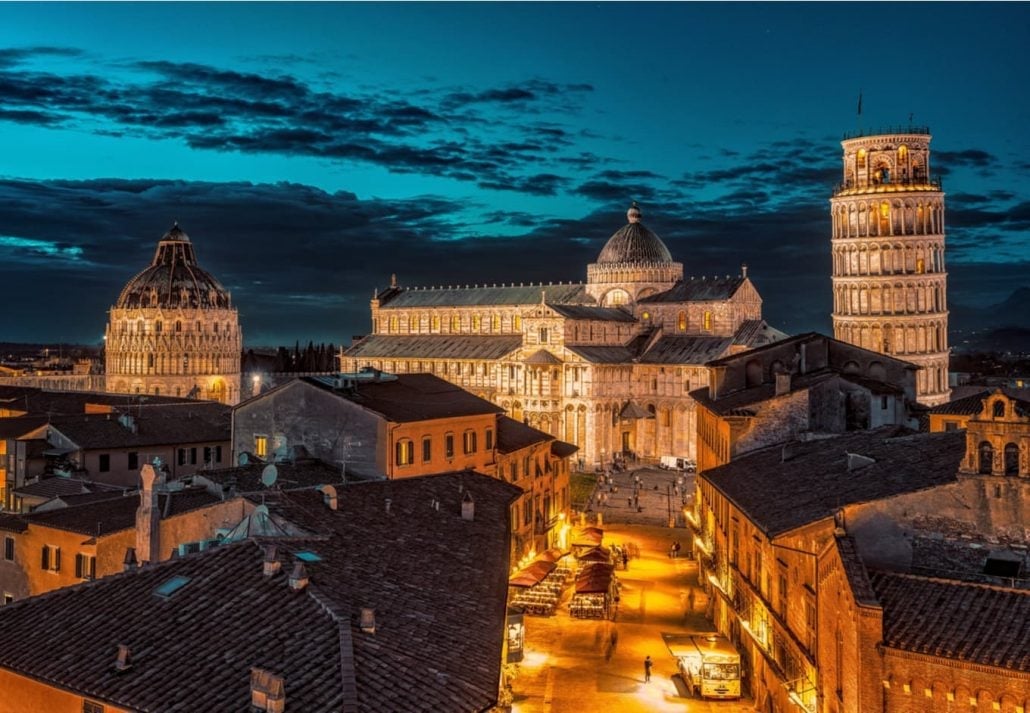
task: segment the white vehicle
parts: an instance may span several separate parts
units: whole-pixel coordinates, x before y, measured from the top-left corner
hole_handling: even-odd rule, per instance
[[[690,473],[696,471],[696,461],[684,457],[672,456],[662,456],[659,463],[660,467],[665,469],[682,471]]]
[[[726,699],[737,699],[741,697],[741,671],[739,654],[731,643],[724,637],[714,633],[677,636],[667,635],[666,642],[671,653],[677,657],[679,667],[684,681],[693,695],[703,698]]]

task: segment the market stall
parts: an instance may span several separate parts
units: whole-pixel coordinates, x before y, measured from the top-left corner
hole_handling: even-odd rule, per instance
[[[585,527],[579,529],[573,533],[571,540],[572,553],[577,556],[583,551],[588,550],[592,548],[601,546],[603,539],[603,529],[595,527]]]
[[[568,570],[547,559],[537,559],[509,579],[509,584],[512,589],[508,595],[511,606],[519,608],[529,614],[540,615],[551,615],[559,603],[568,574]]]
[[[575,584],[575,591],[569,606],[570,615],[581,618],[607,618],[612,610],[612,603],[617,592],[618,585],[614,573],[614,566],[604,562],[589,562],[582,565],[576,577]]]

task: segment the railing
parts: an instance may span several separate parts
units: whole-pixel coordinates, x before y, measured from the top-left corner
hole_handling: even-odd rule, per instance
[[[844,140],[883,135],[901,134],[910,135],[925,135],[929,136],[931,132],[928,126],[909,126],[903,127],[891,127],[872,129],[861,129],[851,132],[846,132],[842,135]]]
[[[856,189],[874,189],[878,192],[889,192],[897,188],[923,188],[931,190],[942,190],[942,181],[940,177],[927,177],[923,178],[913,177],[905,177],[899,180],[890,179],[886,182],[880,182],[868,181],[863,184],[857,181],[845,181],[834,185],[833,195]]]

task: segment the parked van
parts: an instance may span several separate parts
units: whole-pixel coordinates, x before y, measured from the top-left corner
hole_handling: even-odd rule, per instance
[[[683,457],[671,456],[661,456],[659,466],[664,469],[673,470],[677,470],[691,473],[696,471],[696,464],[694,460]]]
[[[737,699],[741,697],[741,670],[739,653],[727,639],[715,633],[665,637],[671,653],[677,657],[679,668],[685,683],[693,694],[702,698],[725,699]]]

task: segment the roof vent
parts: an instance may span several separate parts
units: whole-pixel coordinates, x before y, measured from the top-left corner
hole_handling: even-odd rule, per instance
[[[283,713],[285,706],[284,678],[267,670],[255,667],[251,667],[251,704],[254,709],[268,713]]]
[[[289,578],[289,586],[295,591],[302,591],[307,587],[309,580],[303,562],[297,561]]]
[[[799,453],[801,444],[797,441],[790,441],[783,444],[781,451],[781,462],[786,462],[796,457]]]
[[[466,489],[461,505],[461,516],[463,520],[472,521],[474,520],[474,502],[470,492]]]
[[[385,510],[387,514],[391,513],[392,498],[386,498],[385,501]]]
[[[846,452],[847,460],[847,466],[849,472],[861,469],[873,464],[877,461],[873,458],[854,453]]]
[[[371,608],[361,608],[360,619],[359,626],[364,633],[374,634],[376,629],[375,616],[375,610]]]
[[[130,650],[129,646],[119,643],[117,657],[114,666],[115,671],[120,672],[125,672],[131,668],[130,654]]]
[[[274,545],[268,545],[264,548],[263,571],[264,576],[268,577],[277,574],[281,569],[281,564],[277,555],[277,547]]]

